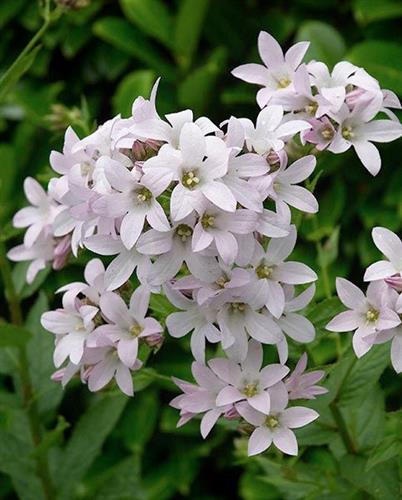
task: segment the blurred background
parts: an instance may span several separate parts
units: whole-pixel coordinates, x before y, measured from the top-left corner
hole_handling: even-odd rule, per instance
[[[43,11],[50,6],[51,20],[24,61],[18,82],[9,80],[6,91],[0,92],[0,219],[2,242],[9,248],[20,242],[22,236],[10,228],[11,215],[24,204],[22,181],[29,174],[45,184],[52,175],[48,162],[50,150],[62,148],[64,129],[71,124],[81,136],[117,113],[129,117],[133,100],[138,95],[148,96],[156,77],[162,76],[156,104],[161,115],[191,107],[197,116],[206,114],[218,124],[231,115],[255,118],[258,112],[255,102],[256,87],[238,82],[229,71],[239,64],[258,61],[256,43],[259,30],[269,31],[286,48],[299,39],[312,41],[307,59],[319,59],[331,66],[343,58],[361,66],[380,81],[381,86],[402,95],[402,2],[398,0],[296,0],[292,1],[236,0],[61,0],[50,4],[31,0],[1,0],[0,5],[0,73],[4,72],[44,24]],[[35,403],[39,409],[44,440],[34,449],[30,436],[27,413],[21,406],[14,348],[0,348],[0,498],[36,500],[55,497],[44,493],[36,471],[37,464],[48,458],[52,477],[63,499],[162,500],[172,498],[211,499],[338,499],[397,498],[394,479],[389,468],[374,463],[369,474],[360,463],[342,468],[336,460],[340,445],[329,425],[300,434],[301,445],[310,447],[297,458],[286,460],[274,453],[252,460],[245,459],[245,443],[227,427],[221,426],[203,443],[196,421],[176,430],[177,412],[167,406],[175,392],[168,375],[190,379],[188,342],[168,342],[136,382],[138,392],[132,401],[112,390],[103,395],[92,395],[78,382],[72,382],[64,392],[51,380],[53,338],[39,326],[40,313],[60,303],[54,292],[60,285],[82,278],[82,265],[89,257],[82,256],[57,274],[44,269],[31,286],[24,285],[25,263],[13,267],[13,280],[33,337],[26,346]],[[320,273],[318,258],[329,274],[332,291],[335,276],[346,276],[360,283],[364,267],[379,257],[369,235],[372,227],[380,224],[398,232],[402,225],[402,184],[400,143],[380,146],[383,168],[374,180],[351,152],[341,155],[322,154],[317,170],[322,170],[315,192],[321,207],[318,215],[303,218],[296,255]],[[371,435],[371,446],[377,446],[390,426],[401,425],[400,414],[396,412],[402,393],[397,377],[387,368],[379,380],[385,391],[364,410],[365,420],[353,419],[357,441]],[[339,309],[337,299],[326,298],[319,280],[317,300],[326,299],[310,311],[319,333],[309,352],[315,365],[325,365],[336,360],[336,340],[322,328]],[[153,298],[153,312],[162,320],[170,306],[160,297]],[[0,315],[7,318],[7,304],[2,300]],[[297,346],[290,356],[293,360],[303,351]],[[355,380],[367,380],[363,368]],[[370,369],[375,371],[381,361],[375,358]],[[382,432],[372,431],[373,419]],[[381,488],[373,477],[382,476]]]

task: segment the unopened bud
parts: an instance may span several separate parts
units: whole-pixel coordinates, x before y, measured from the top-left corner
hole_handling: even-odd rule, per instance
[[[237,410],[235,406],[233,406],[233,407],[226,411],[223,416],[228,420],[235,420],[240,418],[240,415]]]
[[[90,6],[91,0],[55,0],[55,3],[60,6],[66,9],[77,10]]]
[[[366,92],[364,89],[356,89],[351,91],[346,94],[345,101],[351,111],[355,107],[357,103]]]
[[[49,124],[50,129],[54,131],[61,131],[65,130],[68,126],[80,120],[81,116],[81,112],[77,107],[69,108],[62,104],[55,103],[51,107],[51,113],[45,116],[45,119]]]
[[[56,246],[54,250],[53,265],[53,270],[58,270],[64,267],[71,250],[71,236],[67,235],[60,240]]]
[[[159,350],[163,344],[164,340],[164,335],[160,333],[156,333],[151,335],[141,338],[147,346],[156,350]]]
[[[393,277],[386,278],[384,281],[390,286],[398,292],[402,292],[402,277],[400,276],[391,276]]]
[[[155,156],[159,150],[162,143],[159,141],[148,139],[146,141],[136,140],[132,147],[132,157],[134,161],[145,161],[150,158]]]

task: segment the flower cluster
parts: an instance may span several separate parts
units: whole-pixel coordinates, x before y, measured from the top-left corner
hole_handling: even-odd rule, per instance
[[[398,236],[387,228],[377,227],[372,230],[373,240],[376,246],[388,260],[381,260],[369,266],[364,275],[364,280],[370,282],[367,288],[366,295],[354,284],[343,278],[337,278],[336,285],[339,298],[348,310],[337,315],[327,326],[328,331],[345,332],[354,331],[353,340],[353,347],[358,358],[367,353],[375,344],[380,344],[392,340],[391,347],[391,361],[396,373],[402,373],[402,242]]]
[[[86,283],[73,283],[63,287],[63,308],[43,314],[42,325],[55,335],[55,379],[65,384],[76,374],[95,392],[114,379],[124,393],[133,395],[132,371],[142,368],[141,346],[159,347],[163,340],[163,326],[147,315],[151,293],[163,293],[177,310],[166,317],[166,327],[171,337],[180,338],[191,332],[191,350],[194,357],[193,374],[199,385],[176,381],[184,393],[172,403],[181,410],[181,424],[198,413],[204,413],[201,431],[205,437],[218,418],[241,418],[255,429],[250,439],[250,455],[263,451],[272,442],[285,453],[296,454],[297,444],[291,429],[308,423],[318,417],[314,411],[298,407],[286,408],[290,399],[310,399],[326,391],[315,384],[324,376],[320,371],[304,375],[307,359],[302,356],[293,374],[287,380],[288,338],[301,344],[313,341],[316,329],[301,313],[314,296],[316,273],[306,265],[290,259],[297,240],[296,226],[291,221],[291,208],[310,214],[318,212],[318,201],[302,184],[313,172],[317,163],[314,154],[305,154],[292,161],[292,151],[302,143],[315,144],[311,152],[325,149],[337,153],[353,146],[371,173],[377,173],[381,163],[371,140],[385,142],[402,135],[402,128],[388,108],[400,106],[396,98],[390,91],[381,91],[376,81],[359,68],[341,62],[330,75],[323,63],[300,64],[308,44],[297,44],[284,55],[278,45],[267,33],[260,33],[259,49],[266,66],[246,65],[233,71],[236,76],[263,86],[257,97],[261,110],[255,122],[232,116],[218,127],[206,117],[194,118],[191,109],[160,117],[156,109],[157,80],[148,99],[136,98],[130,118],[115,117],[81,140],[70,127],[66,132],[63,153],[52,151],[49,163],[57,175],[51,179],[46,192],[34,179],[28,178],[23,187],[32,206],[20,210],[14,217],[14,226],[27,228],[23,244],[9,250],[9,259],[31,261],[27,275],[28,283],[50,262],[56,270],[85,248],[100,256],[113,256],[107,267],[96,257],[85,268]],[[275,346],[280,363],[262,367],[263,345]],[[372,120],[381,110],[391,116],[391,120]],[[222,356],[209,360],[214,349]]]
[[[246,358],[240,364],[231,359],[217,358],[209,360],[208,366],[196,361],[192,364],[192,373],[197,384],[192,384],[178,379],[174,380],[183,392],[170,402],[171,406],[180,410],[179,426],[186,423],[198,414],[203,414],[201,421],[201,434],[205,438],[220,417],[231,420],[238,419],[245,432],[250,434],[248,449],[249,456],[263,452],[273,443],[281,451],[290,455],[297,455],[298,449],[296,438],[292,430],[306,425],[319,417],[317,412],[309,408],[298,406],[287,407],[290,399],[313,399],[315,394],[323,394],[327,390],[314,384],[323,378],[325,372],[319,371],[303,374],[308,359],[304,354],[292,374],[286,379],[289,369],[282,364],[271,364],[262,368],[263,360],[262,344],[252,339],[248,343],[248,350]]]
[[[323,62],[312,61],[307,64],[301,63],[309,46],[308,42],[300,42],[294,45],[284,54],[278,42],[266,32],[261,32],[258,39],[259,54],[264,64],[247,64],[239,66],[232,71],[233,76],[262,87],[257,94],[257,102],[261,108],[278,104],[286,111],[291,112],[295,118],[308,121],[312,127],[301,134],[302,141],[315,144],[318,151],[326,149],[336,154],[342,153],[353,147],[360,160],[372,175],[376,175],[381,167],[381,160],[378,150],[372,142],[390,142],[402,136],[402,128],[395,115],[389,108],[401,109],[399,99],[392,91],[381,89],[378,82],[364,70],[346,61],[338,62],[331,72]],[[390,120],[374,119],[381,112],[388,116]]]

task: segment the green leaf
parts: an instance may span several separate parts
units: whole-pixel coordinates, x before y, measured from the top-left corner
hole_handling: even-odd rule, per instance
[[[14,0],[11,2],[0,2],[0,28],[3,28],[8,22],[10,20],[14,17],[23,6],[26,0]]]
[[[152,294],[150,299],[150,303],[149,307],[152,312],[156,315],[158,320],[166,320],[166,317],[173,312],[179,311],[176,307],[171,304],[165,295],[157,294]]]
[[[370,40],[355,45],[348,53],[346,57],[349,61],[357,65],[362,66],[374,77],[378,79],[382,87],[388,88],[402,95],[402,46],[398,43],[389,41],[375,40]]]
[[[148,390],[137,394],[134,400],[126,408],[120,423],[119,429],[126,447],[134,452],[142,452],[146,444],[152,436],[157,422],[159,405],[158,398],[158,392],[154,390]]]
[[[398,465],[396,461],[390,460],[372,468],[368,474],[365,470],[366,466],[366,462],[363,457],[347,455],[343,457],[340,463],[340,469],[342,476],[364,493],[371,495],[375,500],[393,500],[400,497],[400,486],[398,469]]]
[[[378,445],[371,453],[367,462],[366,466],[366,470],[369,471],[374,467],[379,464],[387,461],[392,458],[400,456],[402,453],[402,443],[400,435],[394,434],[383,439]]]
[[[102,481],[97,493],[93,498],[96,500],[147,500],[147,498],[140,483],[140,465],[138,456],[135,455],[120,462],[113,467],[106,470],[102,475]]]
[[[346,49],[345,41],[340,33],[330,25],[319,21],[305,21],[300,27],[297,33],[296,38],[297,41],[310,41],[310,46],[307,53],[309,60],[313,59],[322,61],[331,67],[344,57]]]
[[[114,113],[116,114],[121,113],[123,117],[131,116],[132,106],[134,100],[139,96],[147,97],[149,94],[155,79],[155,73],[150,70],[137,70],[127,75],[120,83],[112,100]]]
[[[17,262],[14,267],[12,273],[13,280],[16,291],[20,299],[24,299],[29,297],[33,295],[42,285],[50,273],[52,267],[47,266],[38,273],[35,278],[33,282],[29,285],[26,281],[26,277],[28,268],[31,263],[30,261],[25,261],[23,262]]]
[[[105,17],[94,23],[93,28],[94,32],[98,37],[122,51],[132,56],[150,66],[163,75],[167,80],[175,80],[175,72],[173,67],[165,62],[165,58],[152,46],[138,29],[125,20],[117,17]]]
[[[71,426],[64,418],[64,417],[59,415],[56,427],[49,432],[44,435],[39,445],[33,450],[32,456],[36,457],[40,457],[45,455],[49,449],[55,445],[63,435],[65,430]]]
[[[0,162],[1,166],[0,173],[0,219],[5,219],[13,208],[13,204],[10,203],[11,195],[13,191],[18,171],[15,152],[13,146],[6,144],[0,144]]]
[[[175,53],[177,61],[182,68],[187,69],[191,66],[194,55],[197,49],[204,21],[209,5],[209,0],[181,0],[179,9],[176,20],[175,28],[174,41]]]
[[[32,447],[30,444],[18,437],[0,429],[0,470],[11,477],[15,489],[18,496],[21,500],[45,500],[41,484],[35,473],[35,464],[30,454]]]
[[[32,382],[35,394],[37,398],[39,410],[44,413],[54,410],[58,405],[63,395],[63,391],[60,385],[51,380],[51,375],[55,370],[53,362],[54,342],[54,335],[43,328],[40,321],[42,314],[49,309],[49,305],[46,296],[42,290],[39,295],[36,301],[28,313],[26,320],[26,328],[30,330],[33,334],[31,339],[27,346],[27,353]]]
[[[362,25],[381,20],[397,18],[402,16],[402,3],[398,0],[355,0],[353,6],[354,15],[357,21]]]
[[[321,260],[323,266],[327,267],[337,260],[339,248],[339,237],[340,229],[338,225],[333,231],[331,235],[325,242],[322,247],[322,251]]]
[[[340,405],[347,405],[354,401],[355,403],[365,397],[372,389],[389,363],[389,344],[383,344],[381,345],[376,345],[363,357],[356,360],[347,377],[340,393],[339,400]]]
[[[335,315],[344,310],[344,307],[340,301],[337,297],[331,297],[333,298],[326,299],[314,305],[308,309],[307,318],[313,323],[316,328],[324,328],[326,325]]]
[[[113,395],[109,395],[101,396],[87,411],[80,419],[75,427],[71,437],[64,451],[59,468],[57,472],[57,481],[59,488],[59,500],[69,500],[74,496],[73,493],[79,482],[100,452],[104,441],[115,426],[128,400],[128,398],[120,394]]]
[[[120,0],[121,7],[127,19],[139,27],[141,31],[155,38],[163,43],[168,47],[172,46],[173,23],[173,19],[166,6],[161,0]]]
[[[224,71],[226,64],[226,49],[222,48],[217,48],[210,56],[206,64],[198,68],[188,75],[186,79],[178,86],[178,98],[180,106],[191,108],[198,115],[202,114],[206,109],[213,92],[218,76]]]
[[[28,330],[23,327],[7,323],[0,323],[0,347],[21,347],[25,345],[31,338],[31,334]]]
[[[12,65],[0,79],[0,103],[18,82],[21,78],[29,69],[33,63],[41,47],[40,44],[34,48],[26,55],[19,59]]]

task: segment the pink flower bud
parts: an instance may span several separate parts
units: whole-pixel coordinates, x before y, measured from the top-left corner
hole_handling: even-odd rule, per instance
[[[54,250],[53,269],[58,270],[64,267],[71,250],[71,235],[67,235],[59,241]]]
[[[402,292],[402,277],[396,275],[385,279],[384,281],[390,286],[398,292]]]

